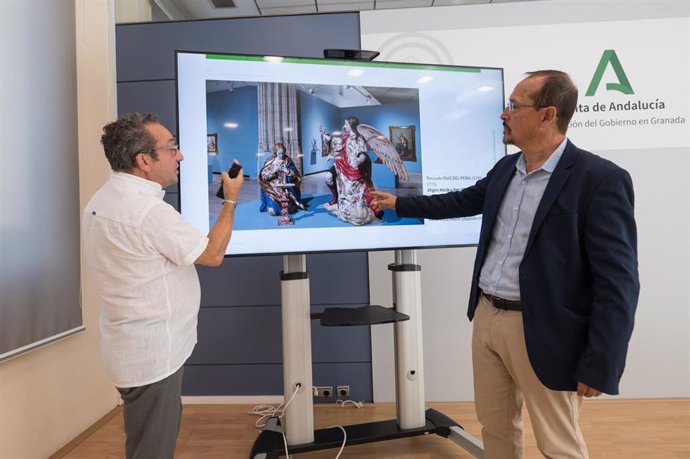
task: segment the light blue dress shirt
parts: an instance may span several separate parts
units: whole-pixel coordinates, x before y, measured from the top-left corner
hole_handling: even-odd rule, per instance
[[[527,174],[524,154],[521,154],[516,163],[516,169],[502,200],[493,231],[486,259],[480,272],[479,287],[488,294],[509,300],[520,301],[519,267],[523,258],[533,221],[539,204],[552,174],[567,144],[567,137],[539,168]]]

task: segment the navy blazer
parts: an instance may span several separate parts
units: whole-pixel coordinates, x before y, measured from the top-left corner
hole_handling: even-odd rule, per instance
[[[624,369],[628,343],[632,332],[639,291],[636,224],[634,218],[634,196],[631,178],[626,171],[609,161],[578,148],[569,141],[550,179],[536,212],[519,272],[519,277],[525,338],[529,358],[535,372],[544,385],[554,390],[576,390],[578,381],[609,394],[619,394],[618,384]],[[435,219],[459,217],[483,214],[469,300],[468,317],[472,320],[478,299],[478,280],[489,246],[500,205],[514,171],[519,153],[503,157],[485,177],[466,189],[439,195],[396,198],[396,211],[399,215]]]

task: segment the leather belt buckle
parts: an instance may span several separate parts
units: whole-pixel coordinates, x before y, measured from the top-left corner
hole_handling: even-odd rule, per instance
[[[518,311],[522,311],[522,306],[520,301],[508,300],[488,294],[483,291],[481,291],[484,296],[491,302],[493,306],[499,309],[506,310]]]

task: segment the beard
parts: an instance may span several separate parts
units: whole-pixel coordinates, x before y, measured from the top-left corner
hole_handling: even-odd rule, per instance
[[[514,145],[514,141],[513,140],[510,132],[510,128],[505,125],[503,125],[504,129],[503,136],[502,140],[505,146],[506,145]]]

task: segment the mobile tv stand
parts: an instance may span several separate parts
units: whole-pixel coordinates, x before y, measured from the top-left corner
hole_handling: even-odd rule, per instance
[[[396,419],[344,426],[347,436],[346,446],[429,434],[433,433],[452,440],[475,457],[484,459],[482,444],[469,434],[457,423],[436,410],[425,409],[421,310],[420,267],[416,262],[416,252],[412,250],[396,250],[394,263],[389,266],[392,276],[394,309],[371,306],[356,309],[330,308],[315,316],[310,315],[309,286],[305,255],[287,255],[283,257],[283,269],[281,276],[284,389],[286,400],[298,389],[283,418],[283,427],[290,454],[294,454],[341,447],[344,433],[338,428],[314,430],[313,418],[311,339],[311,319],[320,318],[323,326],[367,325],[394,322],[396,389]],[[259,435],[252,448],[250,459],[273,459],[285,455],[285,447],[277,418],[272,418]]]

